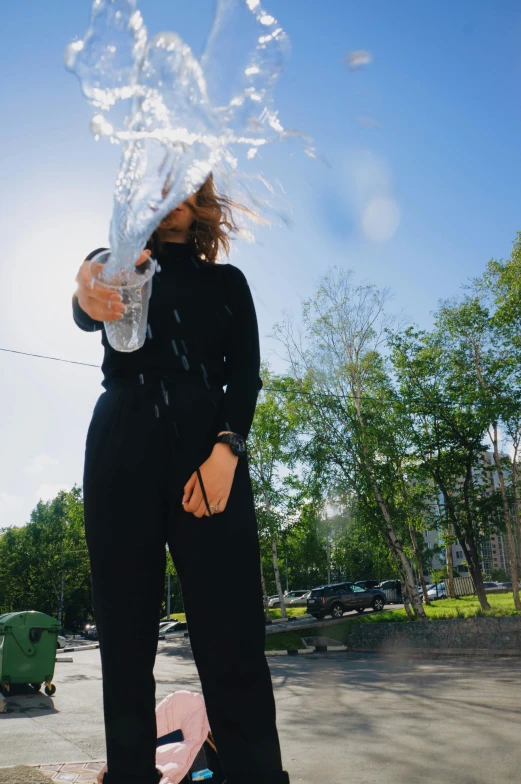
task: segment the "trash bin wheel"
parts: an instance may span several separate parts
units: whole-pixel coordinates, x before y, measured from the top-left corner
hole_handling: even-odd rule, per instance
[[[30,683],[31,687],[37,692],[39,692],[41,688],[42,684],[40,683]]]
[[[52,696],[54,695],[56,691],[56,687],[54,684],[50,683],[46,683],[45,686],[45,692],[48,696]]]

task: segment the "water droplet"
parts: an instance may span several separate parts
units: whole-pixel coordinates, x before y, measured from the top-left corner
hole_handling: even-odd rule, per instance
[[[158,406],[156,405],[154,406],[156,418],[159,418],[160,415]]]
[[[152,331],[149,323],[147,326],[147,335],[149,340],[153,339],[152,338]]]
[[[176,308],[174,311],[174,316],[177,322],[177,323],[181,323],[181,319],[177,310]]]
[[[174,352],[176,356],[179,356],[179,352],[180,353],[176,343],[175,339],[172,339],[172,345]]]
[[[144,385],[144,378],[143,374],[139,374],[139,378],[140,384]]]
[[[161,386],[165,403],[168,407],[169,403],[169,395],[167,389],[166,389],[163,381],[161,379]]]
[[[184,340],[181,340],[181,345],[184,353],[187,354],[188,354],[188,351],[185,343]]]
[[[227,305],[225,303],[225,309],[231,317],[233,314],[231,308]]]
[[[202,362],[201,364],[201,369],[204,377],[206,378],[208,374],[207,373],[205,365]]]
[[[179,438],[180,438],[180,436],[177,423],[174,420],[173,425],[176,433],[176,437]]]
[[[185,370],[189,370],[189,364],[187,359],[185,355],[182,355],[181,359],[182,361],[183,366]]]
[[[192,263],[199,269],[200,268],[200,264],[198,260],[194,257],[192,255],[191,259]]]

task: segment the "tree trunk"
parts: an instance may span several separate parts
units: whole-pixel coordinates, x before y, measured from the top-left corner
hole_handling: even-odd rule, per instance
[[[521,519],[520,502],[518,484],[517,458],[518,452],[518,443],[516,442],[514,449],[512,472],[512,480],[516,526],[517,540],[517,547],[518,567],[521,568]]]
[[[447,574],[448,594],[451,599],[455,599],[455,592],[453,574],[452,545],[450,530],[450,525],[446,525],[446,516],[442,512],[441,506],[439,498],[439,492],[436,495],[436,500],[440,522],[444,530],[445,546],[447,569]]]
[[[448,594],[450,598],[455,599],[455,590],[453,572],[452,545],[451,538],[448,528],[445,534],[446,542],[446,546],[445,548],[446,552],[447,574],[447,578]]]
[[[430,604],[430,600],[427,594],[426,586],[423,569],[421,554],[419,550],[415,533],[414,529],[412,525],[410,525],[409,528],[413,549],[417,565],[419,580],[423,595],[425,604]]]
[[[434,470],[433,477],[443,496],[445,507],[448,513],[448,517],[451,523],[460,544],[465,554],[468,566],[480,605],[483,610],[490,609],[483,584],[483,577],[480,565],[478,550],[476,544],[472,531],[461,525],[455,511],[452,500],[439,471]]]
[[[272,550],[274,573],[277,591],[279,597],[282,619],[287,620],[287,616],[282,586],[280,577],[280,573],[278,561],[277,540],[276,535],[272,534]],[[267,491],[264,489],[264,496],[267,514],[271,516],[271,503]]]
[[[390,547],[391,552],[399,570],[402,581],[404,592],[404,600],[408,600],[416,616],[422,620],[426,619],[425,611],[415,585],[411,567],[394,529],[388,507],[381,494],[373,472],[371,467],[367,465],[367,468],[371,481],[373,491],[384,520],[386,532],[386,537]],[[407,611],[407,601],[403,601]]]
[[[387,540],[402,579],[402,593],[404,591],[404,604],[407,612],[407,598],[416,616],[422,620],[426,619],[425,611],[415,585],[411,567],[394,529],[389,509],[381,493],[363,438],[365,427],[360,405],[359,396],[356,400],[357,415],[361,431],[360,445],[365,469],[367,472],[374,495],[383,517],[385,526]]]
[[[287,621],[286,605],[285,607],[284,596],[280,576],[280,572],[278,562],[277,541],[275,535],[272,538],[272,548],[274,572],[278,596],[279,596],[281,613],[283,619]]]
[[[63,620],[64,599],[65,591],[65,573],[64,570],[62,573],[60,603],[59,604],[58,620],[61,624]]]
[[[267,593],[264,575],[263,573],[262,558],[260,560],[260,565],[261,579],[263,594],[263,599],[265,618],[266,621],[271,621],[271,618],[269,610],[269,601]]]
[[[499,452],[498,445],[498,434],[497,423],[493,423],[493,451],[496,470],[498,475],[503,506],[503,511],[506,524],[509,547],[510,573],[513,585],[513,592],[514,604],[517,611],[521,611],[521,600],[519,594],[519,579],[516,546],[513,530],[509,504]]]

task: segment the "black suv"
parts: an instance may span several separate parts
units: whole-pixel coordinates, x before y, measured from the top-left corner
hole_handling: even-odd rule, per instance
[[[386,600],[384,592],[378,589],[371,589],[367,590],[353,583],[338,583],[313,588],[307,601],[307,613],[321,620],[325,615],[330,615],[334,618],[341,618],[345,612],[355,610],[361,613],[370,606],[376,611],[382,611]]]

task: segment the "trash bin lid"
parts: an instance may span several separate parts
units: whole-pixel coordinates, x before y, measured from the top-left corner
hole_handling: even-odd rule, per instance
[[[57,631],[61,628],[61,624],[54,618],[44,613],[36,611],[22,611],[18,612],[7,613],[0,616],[0,630],[7,628],[28,626],[48,629],[52,631]]]

